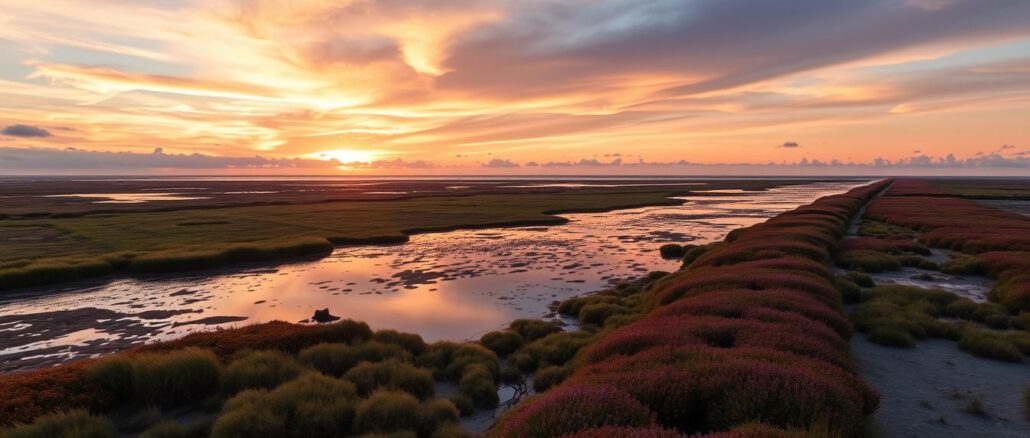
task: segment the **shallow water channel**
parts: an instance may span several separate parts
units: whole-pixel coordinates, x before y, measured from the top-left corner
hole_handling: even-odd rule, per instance
[[[787,186],[760,192],[723,191],[684,199],[685,205],[638,208],[611,212],[563,215],[571,221],[565,225],[469,230],[417,235],[402,245],[344,247],[319,260],[211,271],[195,275],[116,279],[27,292],[0,302],[0,372],[46,366],[76,358],[120,350],[139,343],[176,338],[195,331],[275,320],[298,322],[311,317],[315,309],[329,308],[333,315],[365,321],[375,328],[391,328],[421,334],[427,341],[472,339],[521,317],[545,317],[552,302],[604,288],[608,284],[654,270],[677,270],[679,262],[660,259],[657,248],[664,243],[705,243],[719,240],[730,230],[756,223],[826,195],[843,192],[866,181],[850,181]]]

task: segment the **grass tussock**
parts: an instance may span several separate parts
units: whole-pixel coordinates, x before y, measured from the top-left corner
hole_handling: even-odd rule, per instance
[[[1019,362],[1025,354],[1030,353],[1030,333],[1022,331],[996,332],[979,328],[975,322],[994,329],[1005,329],[1009,327],[1011,318],[1003,306],[993,303],[977,303],[949,292],[908,286],[879,286],[868,291],[863,302],[852,315],[856,328],[866,333],[870,341],[886,346],[899,347],[912,347],[917,340],[933,337],[957,340],[961,349],[977,356],[999,360]]]
[[[262,351],[243,352],[224,369],[221,381],[221,392],[226,395],[231,395],[246,389],[271,389],[295,378],[303,372],[303,366],[293,357],[277,350],[266,350]]]
[[[130,356],[113,356],[99,361],[88,368],[87,373],[92,383],[102,390],[113,395],[115,399],[123,403],[134,402],[146,405],[176,406],[185,403],[199,400],[207,395],[218,386],[221,376],[221,365],[215,355],[208,351],[194,348],[189,348],[165,353],[148,353]]]
[[[118,434],[114,422],[107,418],[91,414],[83,409],[41,416],[31,423],[19,425],[6,429],[0,429],[0,436],[7,438],[116,438]]]
[[[361,396],[366,396],[381,388],[403,391],[421,400],[426,400],[434,395],[435,383],[430,370],[417,368],[412,365],[394,360],[389,360],[382,362],[363,362],[352,368],[343,375],[343,379],[352,382]]]
[[[525,342],[521,335],[513,331],[506,330],[504,331],[496,331],[488,333],[480,338],[479,343],[490,350],[495,352],[498,356],[505,357],[519,349]]]

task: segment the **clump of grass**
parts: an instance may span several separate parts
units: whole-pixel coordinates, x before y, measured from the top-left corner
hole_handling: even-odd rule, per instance
[[[239,393],[224,404],[221,413],[210,429],[213,438],[226,438],[244,436],[266,437],[293,436],[316,437],[329,437],[346,436],[351,432],[358,398],[353,384],[316,373],[309,373],[269,391],[250,389]]]
[[[381,342],[387,344],[397,345],[403,348],[415,356],[422,354],[425,350],[427,345],[419,334],[404,333],[388,329],[378,330],[373,334],[372,340]]]
[[[497,405],[499,398],[497,392],[497,385],[493,375],[487,368],[479,364],[472,364],[467,367],[462,376],[459,382],[459,388],[462,393],[470,398],[476,407],[485,408],[489,408]]]
[[[378,362],[389,360],[395,360],[403,362],[410,362],[414,356],[408,350],[399,345],[380,342],[381,341],[370,340],[357,345],[353,347],[359,361]]]
[[[632,310],[624,306],[606,303],[599,303],[595,304],[588,304],[582,307],[579,312],[579,321],[584,325],[604,326],[608,318],[618,315],[626,314],[632,311]]]
[[[417,362],[419,366],[430,368],[433,372],[434,378],[441,380],[456,381],[461,378],[465,370],[469,365],[478,364],[487,368],[492,375],[499,375],[499,365],[496,353],[478,344],[468,343],[459,343],[443,341],[431,344],[423,354],[418,357]]]
[[[981,273],[981,264],[977,257],[971,256],[960,256],[949,260],[942,264],[940,268],[941,272],[951,275],[969,275]]]
[[[1010,319],[1004,307],[993,303],[977,303],[945,291],[924,289],[907,286],[880,286],[869,291],[866,301],[854,312],[853,319],[858,329],[869,334],[871,341],[890,346],[911,346],[914,340],[935,337],[958,340],[962,349],[979,356],[1007,360],[1019,360],[1021,345],[1019,336],[993,333],[975,328],[964,322],[951,322],[938,319],[943,316],[978,322],[994,328],[1007,328]]]
[[[524,377],[521,371],[517,367],[511,366],[507,366],[502,368],[500,372],[500,378],[501,382],[511,385],[517,384],[523,381]]]
[[[449,399],[456,408],[458,409],[461,416],[467,416],[472,414],[475,410],[475,404],[473,400],[466,395],[458,393],[452,396]]]
[[[538,393],[542,393],[564,381],[568,377],[571,372],[570,368],[562,366],[548,366],[538,370],[533,379],[533,384],[534,390]]]
[[[416,431],[419,425],[419,414],[422,407],[416,398],[404,392],[394,391],[379,391],[358,405],[355,420],[355,431],[359,433],[388,433],[404,431]]]
[[[841,253],[837,255],[835,261],[837,265],[845,269],[866,272],[896,271],[901,270],[902,264],[897,257],[876,251],[868,250],[854,250]]]
[[[446,426],[451,431],[461,431],[460,427],[454,428],[457,424],[460,414],[457,407],[451,402],[445,399],[434,399],[423,403],[419,411],[418,426],[418,433],[422,436],[442,436],[449,431],[440,431],[439,429]]]
[[[867,288],[876,286],[871,276],[866,273],[855,271],[850,271],[845,274],[845,277],[855,283],[856,285]]]
[[[862,297],[862,289],[854,282],[846,276],[838,276],[834,278],[834,285],[840,293],[844,303],[851,304],[860,302]]]
[[[118,434],[114,422],[107,418],[93,415],[84,410],[75,410],[66,412],[46,415],[36,418],[31,424],[18,425],[9,429],[0,429],[0,436],[7,438],[51,438],[55,437],[70,438],[116,438]]]
[[[959,340],[959,348],[976,356],[1011,362],[1021,362],[1023,355],[1018,346],[1010,339],[1001,334],[975,329],[968,329],[963,334]]]
[[[143,354],[133,357],[133,389],[137,400],[147,404],[154,404],[164,406],[174,406],[187,402],[198,400],[209,394],[213,389],[218,387],[221,369],[217,358],[210,351],[192,348],[188,348],[164,353],[155,353]]]
[[[301,365],[295,358],[279,351],[271,350],[246,352],[227,366],[222,376],[221,389],[223,394],[231,395],[245,389],[271,389],[300,375],[303,369]]]
[[[367,395],[381,388],[403,391],[408,393],[423,401],[433,396],[435,389],[432,373],[428,370],[417,368],[409,364],[392,360],[388,361],[375,363],[364,362],[352,368],[344,374],[343,378],[353,383],[361,395]]]
[[[339,343],[322,343],[302,350],[298,355],[299,361],[327,375],[339,377],[358,364],[359,360],[358,354],[350,345]]]
[[[594,334],[589,332],[582,331],[578,332],[569,332],[555,333],[528,344],[510,357],[508,362],[526,372],[531,372],[541,367],[552,365],[564,365],[570,361],[580,349],[587,345],[592,341]]]
[[[913,346],[915,341],[910,331],[901,325],[895,325],[885,324],[874,328],[869,332],[867,336],[870,341],[882,345],[893,347],[900,347],[905,348]]]
[[[134,396],[133,383],[133,361],[126,355],[121,355],[117,354],[101,358],[88,369],[88,375],[91,381],[104,390],[115,395],[119,401],[128,401]]]
[[[505,331],[496,331],[485,334],[480,339],[479,343],[485,347],[493,351],[499,356],[503,357],[512,353],[522,346],[524,342],[523,338],[517,333],[513,331],[507,330]]]
[[[887,238],[907,238],[911,239],[915,236],[916,232],[912,229],[873,220],[864,219],[859,226],[858,234],[864,236]]]
[[[524,338],[528,343],[544,337],[550,334],[562,331],[561,327],[555,323],[534,319],[518,319],[510,323],[509,328]]]

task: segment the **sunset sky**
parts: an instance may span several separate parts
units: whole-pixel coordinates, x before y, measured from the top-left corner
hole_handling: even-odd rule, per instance
[[[853,169],[848,162],[894,169],[926,168],[946,173],[1030,174],[1030,0],[367,0],[0,0],[0,173],[134,173],[156,168],[184,174],[240,171],[330,173],[668,173],[718,164],[800,164],[799,174],[818,167]],[[734,174],[740,166],[713,166]]]

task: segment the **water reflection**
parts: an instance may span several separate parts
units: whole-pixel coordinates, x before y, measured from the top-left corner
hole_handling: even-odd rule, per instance
[[[719,240],[731,229],[750,225],[823,196],[844,191],[865,182],[801,184],[762,192],[723,193],[687,198],[685,205],[641,208],[611,212],[567,215],[571,222],[562,226],[471,230],[413,236],[409,244],[339,248],[330,256],[320,260],[265,268],[188,277],[117,280],[104,284],[0,303],[0,371],[48,365],[76,357],[110,351],[153,340],[176,338],[193,331],[278,319],[294,322],[308,319],[316,309],[328,307],[334,315],[366,321],[375,328],[390,328],[419,333],[429,340],[474,338],[520,317],[545,317],[552,302],[603,288],[613,282],[656,270],[677,270],[678,262],[660,259],[657,249],[662,243],[705,243]],[[70,333],[94,333],[97,342],[82,343],[79,336],[66,336]],[[58,320],[63,330],[52,330]],[[35,352],[32,345],[47,346]]]

